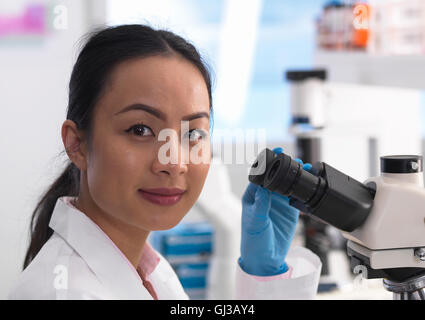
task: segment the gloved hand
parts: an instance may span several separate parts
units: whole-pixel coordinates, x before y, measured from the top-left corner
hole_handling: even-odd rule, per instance
[[[285,259],[295,232],[299,214],[299,210],[289,205],[289,198],[268,190],[250,182],[242,198],[242,223],[241,246],[241,256],[238,261],[241,268],[246,272],[253,275],[262,276],[270,276],[285,273],[288,269]],[[295,160],[302,164],[306,171],[311,169],[311,164],[303,164],[300,159]],[[275,148],[273,151],[278,154],[283,152],[283,148]]]

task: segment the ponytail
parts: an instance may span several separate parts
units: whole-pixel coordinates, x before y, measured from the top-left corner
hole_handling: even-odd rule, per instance
[[[57,201],[61,196],[77,196],[79,191],[80,178],[79,175],[79,170],[71,161],[64,171],[56,180],[38,203],[33,213],[30,226],[31,236],[30,244],[25,257],[23,268],[24,270],[26,268],[38,253],[42,247],[52,235],[53,231],[48,225]]]

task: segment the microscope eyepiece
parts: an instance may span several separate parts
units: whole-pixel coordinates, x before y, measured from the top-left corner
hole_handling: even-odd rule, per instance
[[[393,155],[391,156],[383,156],[380,158],[381,166],[381,173],[417,173],[423,171],[423,160],[422,156],[414,155]]]
[[[250,170],[249,177],[250,175],[250,181],[256,184],[261,185],[262,185],[266,174],[266,170],[269,166],[269,165],[277,155],[276,154],[276,153],[271,150],[266,148],[258,155],[252,166]]]
[[[270,168],[267,172],[263,184],[265,188],[275,192],[289,196],[292,196],[307,205],[311,205],[313,201],[313,206],[317,201],[317,195],[322,194],[326,183],[323,179],[312,174],[307,171],[303,170],[302,165],[285,154],[279,154],[270,164]]]
[[[372,186],[367,186],[346,175],[325,163],[319,162],[314,164],[311,172],[304,170],[302,165],[284,153],[277,155],[269,149],[265,149],[260,153],[250,171],[249,180],[271,191],[290,197],[290,204],[305,213],[310,213],[314,216],[342,230],[351,232],[363,223],[367,217],[373,205],[374,190]],[[257,176],[258,168],[262,168],[261,174]]]

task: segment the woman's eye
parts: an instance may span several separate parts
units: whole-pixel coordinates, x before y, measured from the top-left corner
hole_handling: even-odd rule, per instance
[[[152,130],[148,127],[142,124],[138,124],[131,127],[127,130],[126,131],[126,132],[130,132],[138,136],[152,136],[153,134]]]
[[[194,129],[189,131],[188,132],[189,137],[188,137],[190,141],[195,142],[199,141],[205,138],[207,135],[204,130],[198,129]]]

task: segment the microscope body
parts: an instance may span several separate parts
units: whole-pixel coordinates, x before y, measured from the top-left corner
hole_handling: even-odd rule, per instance
[[[338,228],[348,240],[347,249],[353,271],[359,266],[365,267],[367,272],[362,271],[362,276],[368,279],[377,278],[384,278],[384,287],[393,292],[396,299],[425,299],[425,192],[423,178],[423,156],[410,155],[390,156],[381,157],[381,175],[367,180],[362,183],[323,162],[316,162],[310,171],[304,170],[300,164],[289,156],[284,154],[277,155],[269,149],[264,149],[257,158],[250,171],[249,180],[269,190],[289,197],[291,205],[319,220]]]
[[[394,153],[403,154],[418,154],[422,152],[420,125],[421,95],[420,91],[400,88],[363,85],[335,81],[334,75],[325,69],[301,70],[292,69],[285,72],[285,79],[290,85],[290,114],[292,122],[289,131],[295,139],[296,152],[294,156],[312,164],[323,160],[342,172],[346,172],[360,181],[379,175],[379,155]],[[338,274],[333,272],[331,267],[330,252],[337,250],[345,251],[347,237],[343,237],[336,229],[341,229],[329,222],[316,219],[313,213],[299,216],[303,224],[305,245],[320,257],[323,263],[322,276],[329,275],[338,279]],[[360,246],[364,237],[355,233],[353,237]],[[410,204],[406,203],[402,212],[409,213]],[[337,234],[336,238],[331,238],[330,234]],[[345,210],[341,210],[343,216]]]
[[[343,236],[349,240],[347,244],[348,253],[352,258],[352,268],[356,265],[364,265],[368,267],[367,278],[389,277],[385,270],[399,268],[423,268],[425,272],[425,259],[421,259],[418,253],[421,248],[425,248],[425,191],[422,172],[404,173],[384,173],[380,176],[371,178],[365,181],[366,185],[375,184],[376,190],[373,205],[366,222],[351,232],[343,232]],[[397,279],[402,280],[405,276],[398,271]],[[411,269],[406,271],[406,278],[415,270]]]

